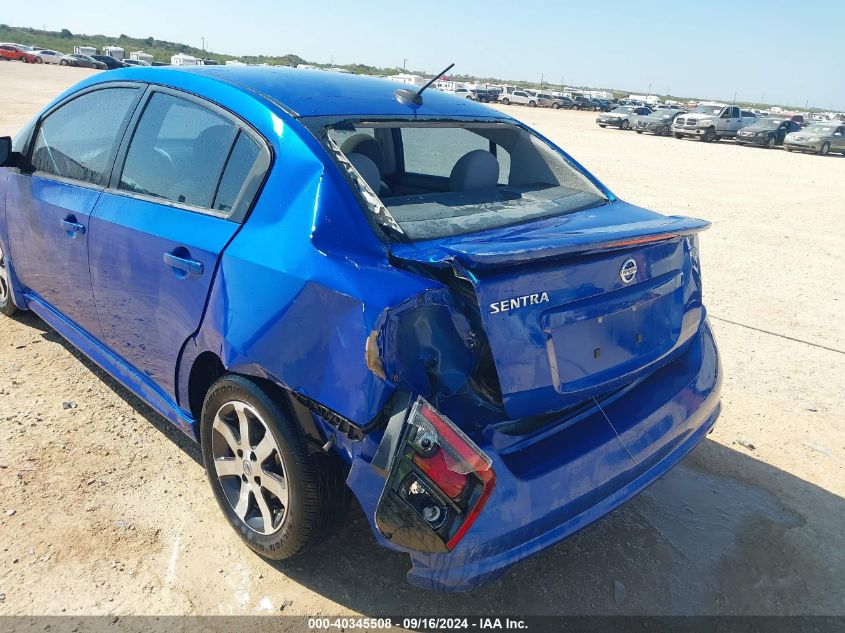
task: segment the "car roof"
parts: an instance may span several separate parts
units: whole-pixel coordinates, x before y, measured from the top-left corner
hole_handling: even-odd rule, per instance
[[[199,74],[239,86],[262,95],[282,105],[294,115],[303,116],[375,115],[384,116],[437,116],[511,119],[507,115],[473,101],[430,88],[423,94],[423,106],[413,107],[399,103],[394,94],[398,89],[419,89],[416,87],[385,79],[336,72],[285,67],[239,66],[199,66],[180,69],[176,72]],[[152,78],[159,69],[149,68],[135,68],[136,72]]]

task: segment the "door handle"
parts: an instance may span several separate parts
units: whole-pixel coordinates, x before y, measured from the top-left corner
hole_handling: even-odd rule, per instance
[[[185,277],[190,274],[199,276],[203,274],[204,268],[203,263],[192,258],[171,252],[168,252],[163,254],[163,261],[172,268],[183,272]]]
[[[73,239],[78,235],[85,235],[86,230],[84,225],[76,221],[75,217],[70,216],[60,221],[67,235],[67,236]]]

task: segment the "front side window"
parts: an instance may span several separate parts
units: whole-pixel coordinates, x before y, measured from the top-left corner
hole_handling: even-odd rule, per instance
[[[121,189],[178,203],[211,209],[222,172],[238,131],[236,126],[228,119],[197,103],[167,94],[156,92],[150,99],[139,121],[128,150],[119,185]]]
[[[368,206],[376,221],[391,229],[398,225],[407,240],[433,239],[498,228],[602,205],[608,198],[591,181],[545,142],[525,129],[509,123],[491,122],[369,122],[338,121],[338,131],[320,120],[314,134],[326,143],[330,153],[340,151],[357,172],[356,184],[360,188],[364,182],[383,206]],[[372,130],[375,142],[362,130]],[[356,135],[349,136],[349,126],[355,127]]]
[[[86,93],[70,101],[51,113],[42,121],[35,138],[32,157],[32,168],[38,171],[98,185],[107,184],[121,133],[132,113],[139,89],[130,87],[102,89]]]

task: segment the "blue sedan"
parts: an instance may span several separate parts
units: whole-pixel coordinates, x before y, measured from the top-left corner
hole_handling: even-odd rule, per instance
[[[119,381],[200,444],[210,484],[223,515],[249,547],[267,558],[284,559],[303,553],[342,526],[352,494],[359,500],[380,545],[410,554],[409,582],[428,588],[465,591],[495,578],[511,565],[561,540],[625,502],[675,465],[710,431],[719,413],[720,363],[702,299],[697,235],[708,223],[687,217],[662,215],[619,200],[573,158],[521,122],[483,105],[436,91],[399,90],[394,82],[318,71],[250,67],[126,68],[88,79],[59,96],[14,138],[0,138],[0,305],[6,315],[30,309]]]

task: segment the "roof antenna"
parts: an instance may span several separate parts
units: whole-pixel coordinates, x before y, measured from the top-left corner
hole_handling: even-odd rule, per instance
[[[412,105],[421,106],[423,102],[421,94],[430,86],[452,68],[456,63],[452,63],[429,81],[417,91],[410,89],[397,89],[394,94],[397,100],[404,105]]]

